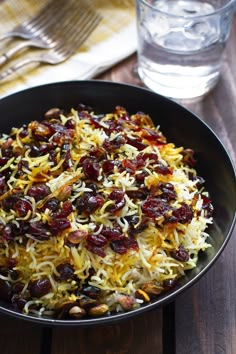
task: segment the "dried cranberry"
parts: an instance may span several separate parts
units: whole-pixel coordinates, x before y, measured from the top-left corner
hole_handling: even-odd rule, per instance
[[[20,176],[24,174],[25,172],[22,170],[27,169],[28,169],[28,161],[24,160],[20,160],[18,164],[17,176]]]
[[[139,233],[144,231],[148,226],[147,223],[147,218],[143,218],[143,219],[140,224],[139,221],[139,216],[137,215],[133,215],[131,216],[127,216],[126,219],[128,221],[129,225],[129,235],[135,235]],[[136,228],[136,226],[139,222],[139,224]]]
[[[22,139],[29,135],[29,134],[28,130],[26,126],[23,126],[23,130],[19,133],[20,138]]]
[[[105,129],[106,133],[109,135],[114,132],[118,132],[122,130],[122,126],[120,121],[119,123],[119,121],[114,119],[115,120],[112,120],[106,121],[106,125],[110,126],[109,127],[108,129]]]
[[[115,253],[124,254],[130,249],[132,249],[136,251],[139,249],[137,241],[132,237],[130,236],[125,238],[121,240],[115,240],[111,242],[110,246],[111,248]]]
[[[189,259],[189,254],[187,250],[181,245],[178,250],[177,250],[171,252],[171,256],[175,259],[183,262],[187,262]]]
[[[32,211],[32,206],[30,202],[27,199],[23,198],[19,198],[14,205],[14,210],[15,210],[18,217],[25,217],[29,211]]]
[[[50,189],[46,184],[40,183],[38,183],[29,188],[28,193],[29,196],[34,198],[37,201],[44,199],[45,197],[51,193]]]
[[[87,241],[90,243],[96,245],[94,246],[102,247],[106,245],[107,243],[107,238],[101,234],[91,234],[87,236]]]
[[[211,203],[211,199],[208,197],[204,195],[201,195],[202,201],[203,199],[202,209],[206,212],[206,216],[209,217],[211,217],[213,214],[214,208],[212,204]]]
[[[129,197],[129,198],[133,199],[137,199],[144,200],[146,199],[149,193],[148,189],[145,187],[141,187],[137,190],[127,191],[126,193]]]
[[[64,281],[68,279],[70,279],[74,277],[74,270],[72,266],[68,263],[60,263],[56,268],[56,269],[59,274],[59,276],[57,275],[55,276],[56,280],[60,281]]]
[[[63,202],[60,212],[56,214],[56,217],[59,218],[63,218],[69,216],[73,210],[72,204],[71,201],[67,200],[68,201]]]
[[[30,147],[30,151],[29,153],[31,157],[37,157],[41,155],[41,152],[38,146],[34,145],[31,145]]]
[[[89,156],[97,160],[97,161],[101,161],[105,159],[107,156],[105,151],[104,150],[104,149],[96,147],[97,148],[92,148],[90,151]]]
[[[97,180],[97,179],[99,175],[99,167],[100,169],[99,163],[95,160],[91,158],[87,158],[83,161],[82,162],[82,167],[86,177],[92,180]]]
[[[104,204],[104,200],[103,197],[97,194],[98,195],[93,196],[89,196],[87,200],[85,201],[84,210],[87,214],[92,214],[94,212]]]
[[[137,173],[135,176],[135,178],[137,182],[137,183],[141,184],[144,183],[145,176],[146,177],[148,176],[148,172],[144,170],[142,171],[140,172],[142,173]]]
[[[108,207],[109,212],[112,213],[117,211],[123,208],[126,202],[124,198],[124,194],[125,195],[123,191],[116,189],[115,189],[110,193],[109,198],[109,199],[115,201],[115,204]]]
[[[137,150],[141,151],[145,149],[147,146],[146,144],[142,143],[142,139],[138,137],[136,138],[128,138],[127,141],[128,144],[137,148]]]
[[[51,150],[50,152],[49,150],[49,160],[51,163],[52,161],[54,165],[57,165],[57,154],[55,150]]]
[[[111,160],[105,160],[104,162],[103,160],[102,167],[103,171],[105,174],[112,173],[114,169],[115,165],[115,161]]]
[[[89,116],[89,118],[91,122],[95,127],[95,128],[99,129],[103,129],[102,124],[101,126],[100,122],[98,118],[95,118],[91,116]]]
[[[166,166],[160,162],[157,163],[159,164],[155,165],[154,170],[155,171],[160,174],[165,175],[172,174],[172,170],[167,166]]]
[[[44,212],[47,208],[48,209],[53,212],[57,211],[59,207],[60,203],[58,199],[54,198],[52,198],[48,200],[44,205],[42,209]]]
[[[146,222],[141,222],[139,226],[135,228],[131,226],[129,230],[129,235],[135,235],[142,232],[146,229],[147,229],[148,225],[147,226]]]
[[[3,175],[4,176],[6,181],[8,181],[11,176],[12,176],[12,172],[10,168],[5,168],[7,169],[2,170],[1,175]]]
[[[49,239],[51,234],[49,230],[48,225],[44,223],[41,221],[30,221],[29,226],[29,234],[30,234],[37,240],[43,241]]]
[[[63,230],[67,229],[71,226],[70,222],[67,218],[63,217],[62,218],[58,217],[54,217],[51,222],[50,224],[50,228],[53,234],[56,234],[63,231]]]
[[[101,234],[104,236],[110,241],[123,239],[124,237],[124,236],[120,227],[118,226],[116,227],[111,228],[107,227],[103,227]]]
[[[2,156],[9,158],[14,157],[12,156],[16,156],[16,153],[13,152],[13,150],[12,146],[7,147],[9,148],[4,148],[3,150],[3,146],[1,150],[2,150]]]
[[[7,241],[14,240],[14,239],[16,236],[16,234],[14,232],[13,225],[9,223],[3,228],[2,233],[2,235],[3,239]]]
[[[157,218],[163,216],[165,216],[166,213],[172,209],[170,205],[165,201],[158,198],[153,197],[151,197],[144,201],[141,206],[143,213],[147,216],[151,218]]]
[[[85,194],[76,199],[76,203],[75,203],[77,211],[80,213],[83,213],[86,200],[87,200],[88,196],[89,195]]]
[[[158,160],[158,155],[155,153],[145,153],[141,155],[143,160],[146,162],[148,160],[150,162],[157,162]]]
[[[14,204],[19,200],[20,196],[21,195],[14,195],[10,196],[4,200],[3,201],[3,209],[8,212],[12,209],[14,209]]]
[[[30,282],[28,287],[31,295],[33,297],[39,298],[49,293],[51,289],[51,283],[48,278],[43,278],[41,279],[35,280]]]
[[[126,140],[124,136],[120,135],[119,135],[114,138],[115,139],[110,140],[110,144],[112,148],[116,149],[119,148],[126,143]]]
[[[193,216],[193,212],[191,206],[190,206],[185,203],[183,203],[180,208],[176,209],[172,212],[172,217],[174,222],[178,222],[184,224],[184,223],[188,223],[192,220]]]
[[[102,146],[106,151],[110,150],[111,148],[110,142],[109,139],[106,138],[103,143]]]
[[[25,283],[19,282],[18,282],[14,284],[12,288],[13,293],[17,294],[21,293],[25,285],[23,284]]]
[[[162,137],[159,132],[153,129],[149,128],[143,128],[142,130],[142,134],[143,138],[144,138],[149,141],[155,144],[156,145],[161,145],[163,144]]]
[[[17,225],[16,223],[7,224],[11,227],[13,233],[15,236],[19,235],[23,235],[23,236],[27,233],[29,229],[29,225],[28,222],[27,222],[23,220],[18,220],[18,221]]]
[[[6,185],[5,180],[5,176],[0,176],[0,190],[3,191]]]
[[[73,119],[69,119],[65,124],[65,126],[69,129],[75,129],[75,121]]]
[[[127,172],[131,174],[134,174],[136,170],[137,166],[136,165],[136,161],[127,159],[123,159],[125,160],[122,160],[122,166],[126,171]]]
[[[11,302],[14,308],[18,309],[19,310],[23,310],[23,309],[27,302],[27,300],[23,298],[23,296],[19,294],[13,294],[13,296],[11,298]]]
[[[88,242],[86,245],[86,248],[91,252],[98,255],[103,258],[107,255],[105,253],[103,249],[103,248],[96,246],[93,244]]]
[[[8,162],[9,158],[7,157],[1,157],[0,160],[0,166],[3,166]]]
[[[184,163],[185,163],[191,167],[194,167],[196,165],[196,161],[194,157],[194,150],[190,149],[186,149],[182,151],[183,159]]]
[[[83,212],[90,215],[91,214],[97,210],[98,208],[102,206],[104,202],[104,199],[100,194],[92,195],[89,193],[85,193],[85,194],[76,200],[76,207],[79,213],[83,213]]]
[[[167,201],[175,200],[177,196],[177,195],[174,188],[173,184],[169,183],[161,183],[158,185],[159,189],[163,192],[160,195],[161,198],[166,200]]]
[[[42,155],[46,154],[50,152],[51,152],[51,150],[55,148],[55,145],[54,144],[50,142],[51,143],[45,143],[47,142],[40,144],[40,147],[39,148]]]
[[[62,158],[64,159],[63,166],[64,170],[70,169],[73,166],[71,158],[71,152],[69,151],[65,152],[67,153],[62,154]]]

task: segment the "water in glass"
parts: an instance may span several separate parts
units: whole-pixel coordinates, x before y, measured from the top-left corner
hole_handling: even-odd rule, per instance
[[[150,8],[138,8],[139,46],[139,65],[138,69],[140,77],[147,86],[155,91],[167,96],[178,98],[188,98],[201,96],[212,88],[218,80],[222,55],[229,32],[229,26],[230,16],[224,18],[226,28],[222,28],[222,16],[219,14],[209,15],[215,11],[213,4],[207,2],[187,0],[159,0],[157,1],[152,1],[152,6],[158,6],[158,11],[154,11]]]

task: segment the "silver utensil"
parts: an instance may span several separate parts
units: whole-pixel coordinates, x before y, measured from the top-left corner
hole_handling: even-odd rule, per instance
[[[17,53],[22,50],[28,47],[33,47],[45,49],[50,49],[57,45],[63,36],[63,28],[72,25],[72,18],[76,13],[78,17],[74,20],[79,21],[85,18],[87,14],[88,5],[84,1],[72,0],[67,0],[66,2],[63,0],[57,0],[57,2],[53,1],[50,2],[48,7],[42,11],[42,13],[38,16],[42,19],[38,23],[38,25],[26,25],[25,28],[31,28],[31,39],[26,40],[17,44],[8,50],[0,56],[0,65],[3,65]],[[19,32],[19,25],[18,30]]]
[[[31,39],[36,37],[44,31],[45,26],[55,23],[55,16],[62,7],[64,9],[63,5],[70,4],[71,0],[70,1],[58,0],[50,0],[47,5],[43,7],[41,11],[32,18],[23,22],[22,24],[18,25],[10,31],[0,34],[0,41],[8,38],[15,37],[19,37],[25,39]]]
[[[32,63],[46,63],[54,65],[64,62],[68,59],[76,52],[89,36],[98,25],[101,20],[101,16],[88,7],[83,13],[83,16],[77,21],[72,20],[71,25],[66,27],[62,33],[63,37],[59,40],[54,48],[40,54],[34,57],[34,56],[20,60],[13,66],[0,73],[0,80],[1,80],[14,73],[23,67]]]

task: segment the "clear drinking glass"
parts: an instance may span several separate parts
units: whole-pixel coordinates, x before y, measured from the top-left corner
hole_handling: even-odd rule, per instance
[[[235,7],[235,0],[136,0],[137,16],[138,48],[138,72],[141,79],[145,85],[154,91],[168,97],[180,99],[185,99],[198,97],[206,94],[209,90],[215,86],[219,78],[221,67],[223,54],[229,34]]]

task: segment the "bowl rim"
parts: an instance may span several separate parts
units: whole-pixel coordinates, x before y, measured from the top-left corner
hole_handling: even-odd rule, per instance
[[[79,320],[61,319],[56,319],[44,317],[39,317],[28,314],[24,314],[13,309],[4,307],[0,305],[0,313],[6,314],[16,318],[21,319],[46,326],[92,326],[117,322],[128,319],[166,304],[172,301],[179,295],[187,290],[201,278],[213,265],[217,260],[225,248],[232,234],[236,221],[236,208],[235,210],[231,225],[219,249],[205,267],[184,284],[181,285],[166,293],[152,302],[142,306],[139,308],[131,311],[125,312],[93,318],[88,318]],[[26,94],[32,91],[52,87],[72,85],[98,85],[96,86],[106,85],[120,88],[124,87],[145,92],[154,97],[159,96],[162,100],[170,103],[190,113],[193,118],[200,122],[216,139],[218,144],[220,145],[228,159],[229,165],[232,170],[235,181],[236,179],[236,169],[229,153],[222,142],[212,128],[197,115],[189,109],[169,98],[160,95],[146,88],[135,85],[105,80],[73,80],[71,81],[62,81],[49,83],[27,88],[23,90],[15,92],[0,99],[0,105],[2,100],[10,100],[21,94]]]

